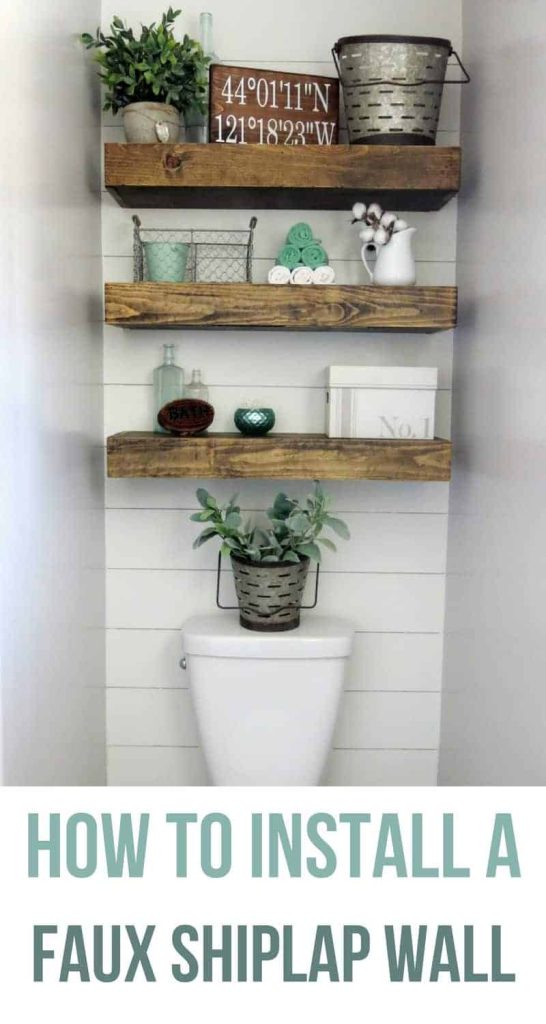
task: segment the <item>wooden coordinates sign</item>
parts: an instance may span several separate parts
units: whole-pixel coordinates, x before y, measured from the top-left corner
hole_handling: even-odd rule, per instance
[[[335,78],[212,64],[210,71],[210,141],[224,143],[248,143],[272,145],[332,145],[338,142],[339,103],[339,81]]]

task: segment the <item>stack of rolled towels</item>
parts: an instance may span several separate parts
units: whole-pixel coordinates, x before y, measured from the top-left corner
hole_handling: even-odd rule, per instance
[[[268,277],[269,284],[294,284],[298,285],[325,284],[333,284],[335,280],[335,272],[329,264],[328,255],[318,239],[313,238],[313,233],[308,223],[300,222],[291,227],[285,243],[281,248],[278,254],[276,264],[269,272]]]

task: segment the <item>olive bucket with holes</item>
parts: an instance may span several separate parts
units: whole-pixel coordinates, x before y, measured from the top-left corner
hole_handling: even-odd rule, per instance
[[[332,51],[342,86],[350,144],[411,145],[434,145],[444,84],[462,84],[471,80],[449,40],[440,38],[387,35],[361,35],[341,38],[335,45]],[[464,77],[457,79],[445,79],[448,59],[453,54]]]
[[[315,608],[318,600],[319,570],[317,565],[314,599],[314,603],[303,607],[302,603],[310,562],[309,558],[302,556],[300,562],[253,563],[231,553],[231,560],[241,625],[249,630],[268,632],[287,631],[297,628],[300,624],[300,612],[302,607]],[[216,601],[219,608],[224,609],[233,607],[223,605],[220,601],[221,563],[221,555],[219,555],[218,564]]]

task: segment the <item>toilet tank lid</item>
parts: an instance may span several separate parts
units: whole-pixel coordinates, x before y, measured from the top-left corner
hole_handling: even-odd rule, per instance
[[[219,657],[248,658],[308,659],[313,658],[345,658],[351,654],[354,627],[346,620],[316,616],[304,616],[298,629],[290,631],[272,633],[252,631],[241,627],[237,613],[225,613],[197,616],[190,619],[182,627],[183,654]]]

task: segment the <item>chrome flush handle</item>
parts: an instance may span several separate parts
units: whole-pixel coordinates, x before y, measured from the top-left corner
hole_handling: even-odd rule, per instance
[[[180,668],[185,671],[187,668],[187,661],[185,657],[182,657],[179,662]]]

